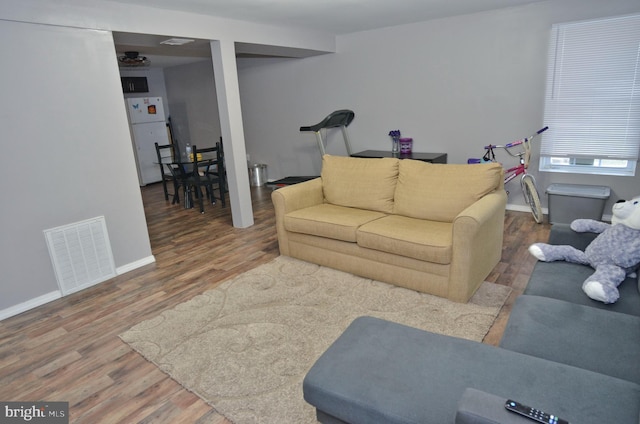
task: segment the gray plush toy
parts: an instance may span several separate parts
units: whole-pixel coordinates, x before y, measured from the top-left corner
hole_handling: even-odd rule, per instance
[[[543,243],[535,243],[529,247],[529,252],[539,260],[547,262],[563,260],[569,262],[590,265],[596,271],[583,282],[582,290],[592,299],[606,303],[615,303],[619,297],[618,285],[629,275],[634,274],[640,264],[640,196],[628,201],[620,201],[613,206],[612,224],[589,219],[576,219],[571,224],[571,228],[577,232],[591,232],[600,234],[587,247],[584,252],[571,246],[563,245],[556,246]]]

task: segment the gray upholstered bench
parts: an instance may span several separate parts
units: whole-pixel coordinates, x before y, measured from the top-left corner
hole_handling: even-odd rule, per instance
[[[303,388],[305,400],[316,407],[318,419],[323,423],[400,424],[418,423],[425,424],[517,423],[526,424],[531,421],[504,410],[504,402],[510,398],[555,414],[574,423],[637,423],[640,413],[640,386],[630,382],[523,354],[475,342],[439,335],[370,317],[357,318],[312,367],[305,378]]]

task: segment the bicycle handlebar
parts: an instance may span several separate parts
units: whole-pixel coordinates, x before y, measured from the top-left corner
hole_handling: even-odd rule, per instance
[[[521,145],[525,142],[528,142],[532,140],[537,136],[548,130],[548,126],[545,126],[545,127],[539,130],[534,134],[524,139],[509,143],[505,145],[492,145],[484,146],[485,151],[486,150],[494,148],[499,148],[508,149],[516,146]]]
[[[519,141],[512,142],[507,144],[503,146],[499,146],[495,145],[489,147],[501,147],[508,148],[513,147],[519,145],[521,145],[523,142],[523,140],[517,140]]]

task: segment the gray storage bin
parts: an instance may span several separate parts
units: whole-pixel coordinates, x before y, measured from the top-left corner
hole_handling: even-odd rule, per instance
[[[553,224],[556,223],[563,223],[570,224],[574,219],[583,218],[601,220],[606,202],[610,195],[610,188],[605,186],[577,185],[573,184],[552,184],[547,188],[549,211],[549,222]]]

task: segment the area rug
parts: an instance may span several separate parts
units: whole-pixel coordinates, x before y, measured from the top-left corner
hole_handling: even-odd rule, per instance
[[[258,267],[132,328],[119,337],[189,390],[195,393],[230,420],[238,424],[269,423],[315,423],[315,410],[302,399],[302,382],[305,374],[315,361],[356,317],[365,315],[377,317],[438,333],[481,341],[489,329],[510,292],[510,288],[485,282],[468,304],[461,304],[287,257],[279,257],[269,263]]]

